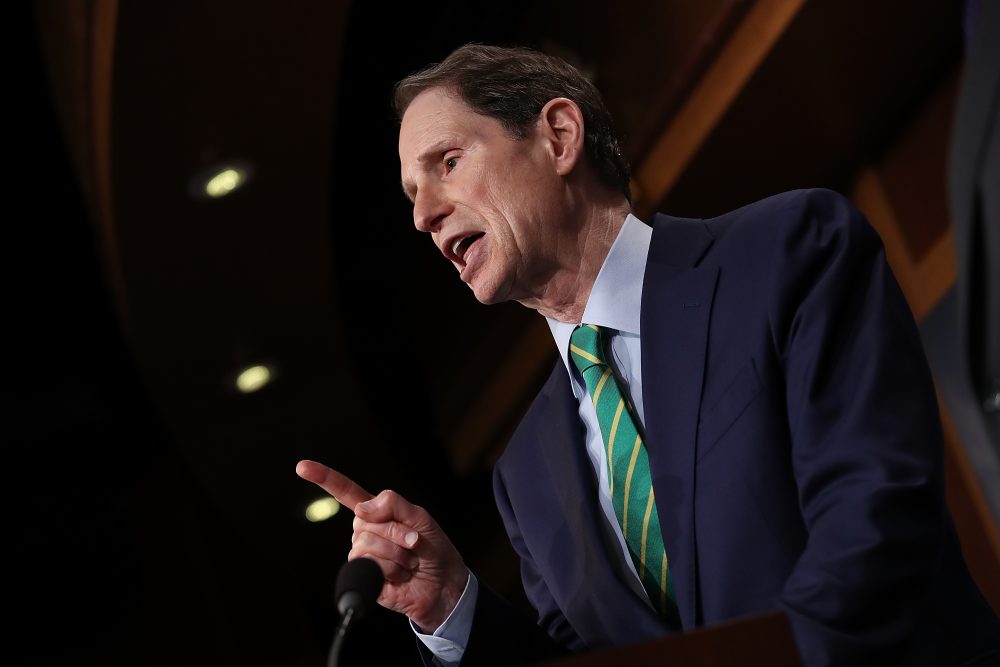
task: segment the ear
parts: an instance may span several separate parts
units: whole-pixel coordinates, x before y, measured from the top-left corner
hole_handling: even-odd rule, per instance
[[[543,139],[547,140],[558,174],[564,176],[572,172],[581,159],[584,149],[584,122],[581,110],[575,102],[566,98],[554,98],[545,104],[539,114],[538,129]]]

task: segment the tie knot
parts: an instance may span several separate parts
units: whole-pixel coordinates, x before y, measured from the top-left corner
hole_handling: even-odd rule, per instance
[[[570,357],[576,366],[582,374],[596,365],[606,366],[607,364],[604,354],[602,340],[603,329],[595,325],[582,324],[573,331],[570,340]]]

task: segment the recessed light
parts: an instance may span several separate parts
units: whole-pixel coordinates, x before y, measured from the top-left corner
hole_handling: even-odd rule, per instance
[[[269,383],[273,379],[273,374],[269,366],[265,365],[254,365],[246,368],[239,372],[235,380],[235,385],[239,391],[246,394],[255,392],[259,390]]]
[[[236,161],[234,162],[218,164],[200,172],[190,180],[188,188],[190,194],[194,197],[200,199],[219,199],[231,194],[248,183],[252,171],[248,163]]]
[[[308,505],[305,511],[306,518],[311,522],[318,522],[326,520],[337,514],[341,506],[335,498],[327,496],[314,501]]]
[[[207,195],[214,198],[219,198],[227,195],[245,183],[245,174],[241,169],[231,167],[222,170],[208,180],[204,189]]]

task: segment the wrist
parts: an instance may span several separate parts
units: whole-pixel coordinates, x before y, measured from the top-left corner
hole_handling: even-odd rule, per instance
[[[462,574],[457,573],[447,584],[443,585],[434,605],[424,614],[419,618],[411,617],[412,622],[426,634],[434,634],[449,618],[459,603],[466,591],[471,575],[467,569],[463,568]]]

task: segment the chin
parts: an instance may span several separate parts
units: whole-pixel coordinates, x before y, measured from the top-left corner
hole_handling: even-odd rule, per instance
[[[473,289],[473,293],[476,299],[482,304],[487,305],[491,305],[499,303],[505,300],[498,298],[493,292],[484,292]]]
[[[510,300],[509,293],[510,289],[504,289],[504,285],[480,285],[478,286],[469,284],[469,286],[477,300],[484,305],[491,305],[504,302]]]

